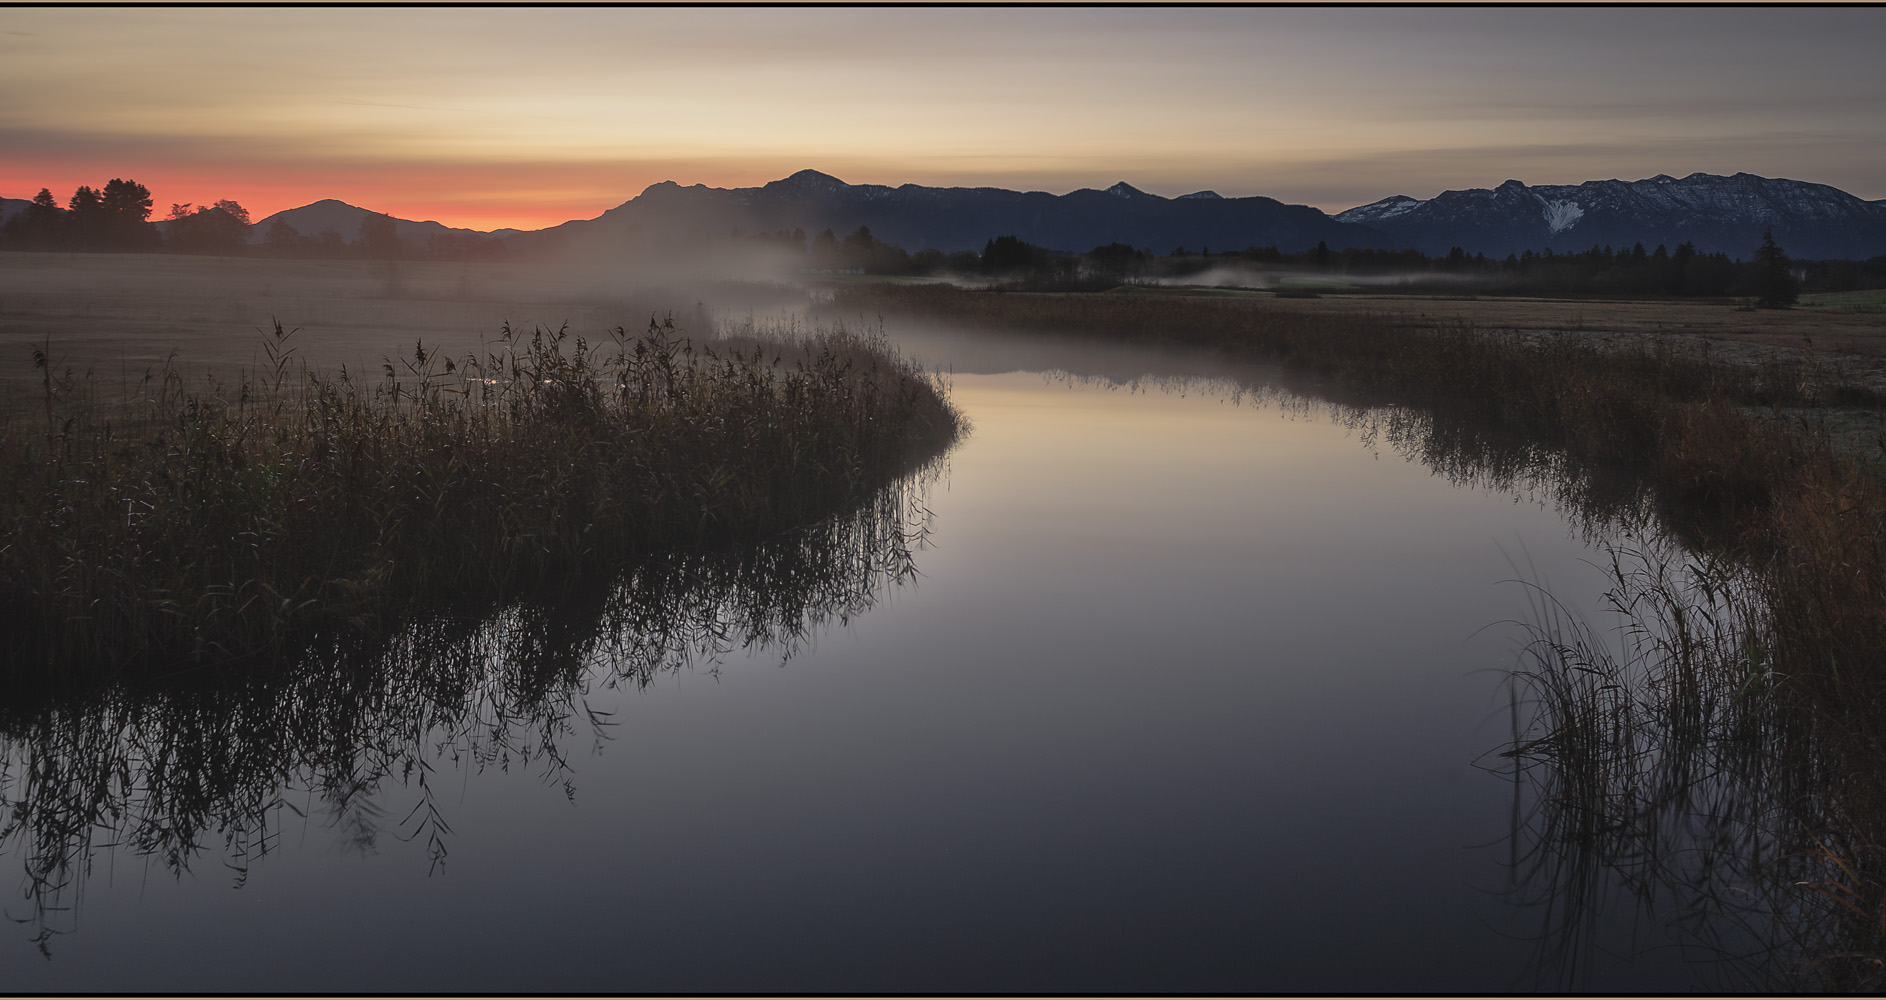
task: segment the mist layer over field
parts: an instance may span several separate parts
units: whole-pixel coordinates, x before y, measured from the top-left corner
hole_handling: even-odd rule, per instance
[[[297,333],[299,356],[318,370],[378,371],[385,357],[402,355],[422,340],[429,352],[458,357],[496,339],[507,321],[515,328],[569,326],[571,334],[593,340],[620,325],[633,331],[655,317],[673,316],[678,324],[705,333],[710,306],[725,316],[770,311],[803,301],[803,291],[757,279],[774,276],[760,261],[722,260],[720,265],[646,270],[574,255],[516,262],[296,261],[156,255],[0,253],[0,386],[32,380],[31,348],[46,348],[56,367],[93,372],[102,387],[141,376],[172,358],[180,371],[193,375],[213,370],[224,376],[260,362],[261,335],[277,321]]]

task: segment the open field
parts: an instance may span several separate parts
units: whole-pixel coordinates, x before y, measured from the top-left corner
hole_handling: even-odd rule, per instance
[[[1465,321],[1484,329],[1511,330],[1524,333],[1577,332],[1601,336],[1693,336],[1731,342],[1797,348],[1809,337],[1817,351],[1886,356],[1886,312],[1877,303],[1886,300],[1881,292],[1840,293],[1806,297],[1797,309],[1744,311],[1720,300],[1575,300],[1356,293],[1324,293],[1317,299],[1276,299],[1267,292],[1207,289],[1187,290],[1147,289],[1147,294],[1229,295],[1276,302],[1276,308],[1344,314],[1357,312],[1394,314],[1414,326],[1430,326]]]
[[[50,342],[54,358],[95,372],[101,379],[136,378],[174,353],[188,372],[210,367],[226,374],[259,363],[260,334],[278,320],[298,333],[301,356],[316,367],[377,368],[383,356],[421,341],[452,356],[491,341],[507,320],[515,327],[570,325],[571,334],[593,338],[618,325],[637,327],[654,314],[676,311],[683,326],[699,326],[693,311],[704,305],[723,315],[795,307],[805,298],[788,286],[730,282],[645,287],[623,270],[514,262],[292,261],[184,256],[0,252],[0,388],[29,377],[31,348]],[[1809,296],[1797,310],[1744,312],[1718,301],[1549,300],[1326,293],[1317,299],[1274,298],[1267,292],[1208,289],[1134,289],[1117,293],[1237,298],[1257,309],[1316,315],[1386,315],[1413,329],[1468,323],[1484,330],[1510,330],[1524,334],[1573,333],[1608,341],[1676,337],[1707,339],[1729,354],[1742,349],[1750,360],[1791,356],[1809,341],[1823,360],[1838,355],[1843,377],[1886,387],[1886,302],[1879,291]],[[849,286],[874,283],[826,279],[825,283]]]
[[[1799,308],[1831,312],[1864,313],[1886,313],[1886,289],[1867,289],[1844,292],[1829,292],[1808,294],[1801,297]]]
[[[54,360],[82,372],[90,367],[103,382],[133,381],[174,353],[186,375],[213,369],[225,378],[261,363],[261,336],[277,319],[296,334],[299,357],[318,369],[378,370],[383,356],[409,350],[422,339],[429,350],[457,357],[495,340],[507,320],[514,328],[562,327],[593,341],[617,325],[637,330],[653,315],[675,312],[682,327],[699,329],[694,307],[705,300],[724,310],[769,309],[785,291],[752,284],[673,286],[647,290],[619,271],[499,262],[474,263],[274,260],[185,256],[0,252],[0,394],[18,396],[18,382],[31,376],[31,349],[49,342]]]

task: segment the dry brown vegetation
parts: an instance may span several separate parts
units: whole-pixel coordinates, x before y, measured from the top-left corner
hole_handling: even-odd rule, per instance
[[[654,552],[779,534],[854,505],[952,440],[958,424],[938,385],[876,341],[836,331],[805,338],[735,340],[697,347],[671,325],[652,322],[640,336],[619,329],[600,347],[544,329],[504,338],[495,349],[451,357],[420,344],[370,378],[303,367],[279,324],[265,344],[269,365],[235,382],[195,381],[168,367],[136,383],[128,399],[105,399],[102,388],[39,355],[36,406],[0,419],[0,604],[8,621],[3,664],[17,679],[110,675],[131,666],[283,657],[324,630],[375,631],[410,607],[456,592],[501,596]]]
[[[1793,348],[1811,338],[1818,348],[1874,355],[1886,354],[1886,313],[1867,293],[1809,296],[1797,309],[1744,309],[1734,302],[1709,299],[1554,299],[1366,293],[1346,294],[1323,292],[1313,299],[1278,298],[1271,292],[1226,290],[1135,290],[1128,294],[1234,297],[1274,303],[1268,307],[1320,314],[1366,313],[1389,316],[1414,328],[1465,322],[1487,329],[1532,332],[1575,331],[1598,337],[1681,335]]]

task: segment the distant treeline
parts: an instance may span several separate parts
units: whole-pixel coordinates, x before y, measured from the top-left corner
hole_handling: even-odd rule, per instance
[[[0,249],[93,252],[169,252],[211,255],[333,259],[474,259],[503,256],[504,243],[494,238],[447,234],[433,236],[421,247],[398,237],[396,221],[384,214],[369,213],[349,235],[330,228],[306,235],[279,218],[270,224],[259,243],[251,243],[251,220],[248,211],[235,200],[219,200],[209,205],[173,203],[161,226],[151,221],[154,201],[146,186],[126,179],[113,179],[98,190],[82,184],[62,208],[49,189],[42,188],[25,209],[0,226]]]
[[[1189,255],[1182,249],[1159,263],[1163,276],[1197,275],[1216,267],[1237,266],[1306,271],[1376,285],[1386,281],[1409,290],[1504,295],[1635,297],[1747,297],[1772,305],[1790,304],[1798,293],[1886,287],[1886,255],[1868,260],[1799,261],[1790,259],[1768,234],[1746,260],[1735,260],[1725,253],[1702,253],[1690,242],[1647,250],[1641,242],[1625,248],[1595,245],[1587,250],[1559,253],[1550,249],[1492,258],[1455,247],[1445,256],[1429,256],[1413,250],[1331,249],[1322,244],[1300,254],[1284,254],[1271,247],[1230,253]]]
[[[1116,242],[1081,253],[1056,252],[1006,235],[989,240],[981,253],[906,252],[875,240],[865,228],[830,247],[830,231],[816,239],[808,254],[815,265],[864,273],[995,277],[1022,287],[1069,290],[1137,283],[1196,282],[1230,284],[1264,274],[1326,276],[1333,280],[1413,291],[1504,295],[1638,297],[1743,297],[1771,306],[1790,305],[1801,292],[1840,291],[1886,287],[1886,255],[1868,260],[1795,261],[1769,236],[1744,260],[1698,251],[1692,243],[1648,250],[1640,243],[1624,249],[1598,245],[1581,252],[1530,251],[1496,259],[1454,248],[1446,256],[1429,256],[1418,251],[1357,248],[1333,250],[1323,243],[1293,254],[1273,246],[1224,251],[1178,247],[1165,254]]]

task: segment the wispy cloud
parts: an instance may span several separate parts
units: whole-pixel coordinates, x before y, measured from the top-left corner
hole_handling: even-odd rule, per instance
[[[1886,12],[1863,10],[1413,9],[460,9],[446,19],[430,8],[117,9],[110,12],[12,8],[0,54],[0,180],[55,162],[96,173],[146,168],[239,172],[296,167],[302,177],[388,178],[387,194],[430,170],[438,197],[462,204],[531,198],[529,169],[546,178],[618,178],[622,186],[595,194],[600,212],[660,168],[681,182],[751,183],[807,166],[877,182],[995,184],[1061,191],[1123,178],[1176,193],[1204,188],[1340,207],[1353,195],[1476,183],[1490,175],[1608,176],[1639,170],[1749,170],[1839,183],[1866,197],[1885,197],[1886,65],[1874,52]],[[488,182],[517,175],[516,189]]]

